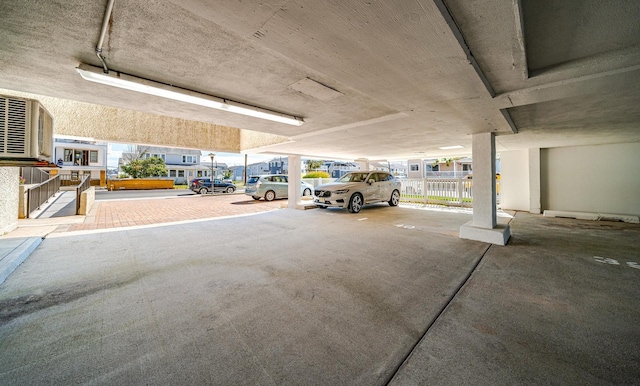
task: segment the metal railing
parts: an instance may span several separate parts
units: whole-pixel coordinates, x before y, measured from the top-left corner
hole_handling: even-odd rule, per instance
[[[79,170],[77,171],[73,171],[69,173],[60,173],[61,183],[62,186],[70,186],[79,185],[85,176],[91,176],[91,171],[83,171]]]
[[[53,196],[60,189],[60,180],[58,175],[28,188],[27,189],[27,211],[24,217],[28,218],[32,212],[40,208],[43,203],[48,202],[49,198]]]
[[[78,185],[76,188],[76,215],[79,214],[81,199],[81,194],[85,191],[90,188],[91,184],[91,174],[90,173],[86,174],[85,174],[82,180]]]
[[[43,171],[38,168],[34,167],[21,167],[20,174],[25,180],[24,184],[39,184],[48,180],[50,177],[49,173]]]

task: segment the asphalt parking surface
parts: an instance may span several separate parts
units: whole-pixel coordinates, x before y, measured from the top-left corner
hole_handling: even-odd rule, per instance
[[[640,263],[638,246],[639,226],[631,224],[583,222],[518,213],[515,218],[501,217],[499,221],[511,221],[513,238],[506,247],[457,238],[457,229],[470,219],[470,211],[443,211],[374,205],[355,215],[343,210],[278,210],[159,225],[86,230],[74,233],[65,228],[51,233],[0,288],[0,377],[11,384],[141,384],[364,384],[537,384],[541,383],[634,384],[640,377],[640,356],[634,342],[640,341],[638,299],[640,295],[640,270],[630,263]]]

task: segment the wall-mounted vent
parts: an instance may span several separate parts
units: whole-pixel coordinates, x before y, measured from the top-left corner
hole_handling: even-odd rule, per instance
[[[27,159],[51,162],[53,150],[53,120],[51,116],[38,101],[26,99],[0,96],[0,159]]]

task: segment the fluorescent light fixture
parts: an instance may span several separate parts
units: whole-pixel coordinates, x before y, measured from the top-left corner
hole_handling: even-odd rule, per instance
[[[229,100],[195,92],[180,88],[136,77],[113,71],[108,73],[104,73],[102,68],[96,67],[81,63],[76,69],[81,76],[86,80],[93,82],[124,89],[197,105],[277,122],[297,126],[302,126],[304,122],[301,118],[279,113]]]
[[[447,150],[460,149],[464,148],[463,146],[459,145],[455,145],[451,146],[439,147],[439,149],[443,150]]]

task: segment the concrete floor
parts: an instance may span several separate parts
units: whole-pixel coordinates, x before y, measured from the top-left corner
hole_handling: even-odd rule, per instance
[[[640,307],[640,229],[638,225],[555,219],[518,213],[511,223],[513,237],[506,248],[457,238],[458,228],[470,219],[469,214],[380,206],[370,207],[355,215],[342,210],[279,210],[257,215],[143,229],[81,234],[51,234],[38,248],[0,287],[0,378],[4,384],[210,384],[232,385],[297,384],[313,385],[456,384],[632,384],[640,382]]]

